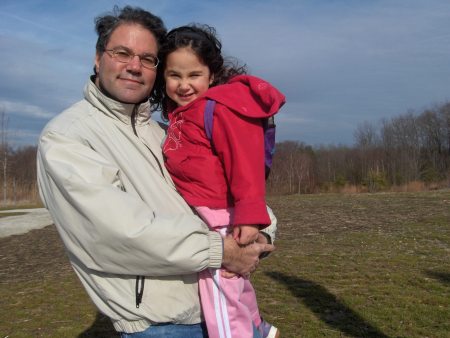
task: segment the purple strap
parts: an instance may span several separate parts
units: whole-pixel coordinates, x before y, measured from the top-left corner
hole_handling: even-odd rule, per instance
[[[275,125],[272,125],[267,128],[265,132],[265,137],[264,141],[265,149],[265,165],[270,168],[272,165],[272,159],[275,149]]]
[[[204,113],[204,126],[205,132],[207,136],[210,141],[212,139],[213,123],[213,117],[215,105],[216,102],[213,100],[208,100],[206,104],[205,110]]]

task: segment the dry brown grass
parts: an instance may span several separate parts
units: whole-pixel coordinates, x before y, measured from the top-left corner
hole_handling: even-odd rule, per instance
[[[276,243],[277,251],[261,263],[259,270],[252,276],[262,314],[280,328],[284,337],[423,337],[448,338],[450,310],[450,190],[412,193],[339,194],[296,195],[272,197],[268,200],[279,220],[279,229]],[[56,229],[52,226],[22,235],[0,239],[0,337],[115,337],[108,320],[96,311],[69,265]]]

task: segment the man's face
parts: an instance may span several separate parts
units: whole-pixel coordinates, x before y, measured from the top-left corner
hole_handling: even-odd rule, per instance
[[[142,66],[139,57],[135,56],[127,63],[123,63],[114,58],[107,51],[100,54],[96,53],[95,64],[97,71],[96,85],[110,97],[120,102],[136,104],[146,100],[149,96],[154,84],[156,75],[156,68],[149,69]],[[122,24],[114,30],[106,47],[106,50],[117,49],[124,49],[136,55],[146,55],[150,54],[156,56],[158,52],[157,43],[155,37],[150,31],[139,25],[135,24]]]

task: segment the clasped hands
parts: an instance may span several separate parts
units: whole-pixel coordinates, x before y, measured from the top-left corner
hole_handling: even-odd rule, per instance
[[[221,273],[222,277],[227,278],[232,278],[238,275],[248,277],[251,273],[255,271],[259,263],[259,258],[262,253],[267,252],[271,252],[275,250],[274,246],[268,243],[267,238],[258,231],[253,234],[250,232],[246,232],[246,229],[242,226],[231,234],[227,235],[224,239],[224,252],[222,266],[224,269]],[[247,241],[248,241],[248,244],[240,244]]]

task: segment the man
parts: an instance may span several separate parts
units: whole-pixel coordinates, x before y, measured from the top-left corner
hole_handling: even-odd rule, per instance
[[[38,181],[42,200],[50,212],[63,241],[73,267],[96,306],[112,320],[115,329],[125,337],[141,331],[147,337],[203,337],[197,285],[197,272],[207,268],[218,268],[222,265],[230,271],[240,274],[247,274],[256,268],[261,253],[274,250],[272,245],[257,243],[242,249],[230,238],[222,239],[218,233],[209,231],[205,224],[195,215],[176,191],[164,166],[160,147],[165,132],[150,116],[151,102],[156,102],[152,96],[156,74],[158,47],[166,32],[163,22],[157,17],[141,9],[127,6],[121,10],[115,8],[114,13],[96,19],[97,40],[94,73],[84,90],[84,100],[78,102],[50,121],[41,134],[38,149]]]

